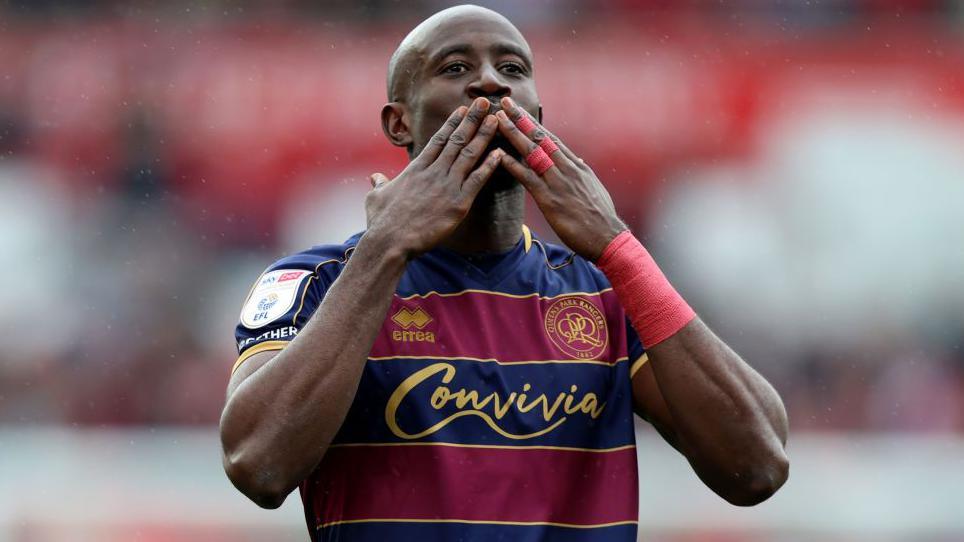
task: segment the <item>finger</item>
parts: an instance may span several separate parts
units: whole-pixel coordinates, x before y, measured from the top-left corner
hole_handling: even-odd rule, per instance
[[[545,132],[549,140],[554,143],[560,152],[573,163],[577,165],[583,165],[586,163],[580,158],[565,145],[558,136],[542,128]],[[548,153],[552,156],[556,155],[553,153]]]
[[[517,105],[514,101],[507,97],[502,99],[501,104],[513,122],[524,134],[535,142],[561,166],[567,165],[556,153],[562,150],[562,154],[572,162],[577,164],[581,162],[577,156],[562,143],[560,139],[549,131],[530,114],[525,110]]]
[[[387,176],[381,173],[375,173],[369,176],[369,178],[373,189],[376,189],[387,183],[391,181]]]
[[[527,156],[539,146],[520,131],[517,126],[511,121],[505,111],[498,111],[495,116],[499,122],[499,131],[522,156]]]
[[[417,162],[421,165],[426,166],[434,162],[437,158],[448,142],[451,135],[456,129],[462,121],[468,110],[466,106],[460,106],[452,113],[439,129],[432,137],[413,162]]]
[[[468,176],[462,184],[462,192],[464,196],[470,200],[474,200],[477,195],[499,165],[501,161],[506,154],[502,149],[495,149],[489,153],[484,161],[471,173]]]
[[[485,150],[492,140],[497,130],[498,122],[494,116],[486,114],[485,118],[472,139],[458,154],[449,171],[461,178],[465,178],[483,155]]]
[[[538,197],[547,187],[545,180],[529,168],[508,154],[503,154],[500,164],[531,193],[534,197]]]
[[[499,127],[500,131],[526,160],[527,164],[534,168],[538,166],[541,161],[540,158],[545,161],[544,166],[539,172],[542,175],[548,174],[556,167],[553,161],[547,157],[538,144],[533,141],[519,130],[519,129],[509,118],[504,111],[500,111],[495,115],[499,120]],[[540,152],[533,154],[536,151]]]
[[[448,141],[436,160],[440,164],[445,166],[445,171],[449,170],[452,164],[461,151],[471,140],[486,116],[490,103],[486,98],[476,98],[459,125],[449,137]]]

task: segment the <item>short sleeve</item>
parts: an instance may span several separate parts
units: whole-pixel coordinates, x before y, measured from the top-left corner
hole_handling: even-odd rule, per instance
[[[630,377],[634,376],[640,367],[648,361],[648,357],[644,348],[637,334],[630,321],[627,316],[625,323],[626,327],[627,347],[627,353],[630,364]]]
[[[232,369],[232,374],[247,359],[260,352],[283,349],[300,331],[320,304],[329,285],[326,275],[318,272],[317,266],[308,261],[296,259],[283,260],[269,267],[252,286],[244,302],[235,332],[236,343],[239,356]]]

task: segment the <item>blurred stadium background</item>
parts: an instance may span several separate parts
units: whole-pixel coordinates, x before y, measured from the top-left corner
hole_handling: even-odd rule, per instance
[[[947,0],[777,1],[482,1],[516,21],[533,46],[546,123],[590,163],[610,188],[619,209],[703,318],[776,385],[791,412],[791,480],[777,496],[753,510],[731,508],[700,485],[685,463],[647,427],[640,426],[641,539],[654,542],[806,541],[963,541],[964,528],[964,2]],[[71,2],[48,0],[0,3],[0,321],[7,339],[0,355],[0,540],[303,540],[306,535],[297,494],[279,511],[262,511],[235,491],[221,471],[216,426],[234,353],[232,330],[246,289],[265,266],[283,253],[345,238],[364,226],[362,200],[371,171],[398,172],[404,154],[386,143],[378,121],[388,57],[408,28],[449,3],[429,1]],[[543,237],[553,237],[536,212],[528,222]]]

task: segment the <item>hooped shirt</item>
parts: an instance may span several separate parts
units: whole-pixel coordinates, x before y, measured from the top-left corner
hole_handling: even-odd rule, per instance
[[[526,227],[516,247],[489,266],[480,267],[453,251],[439,247],[409,262],[367,360],[354,401],[341,428],[317,469],[299,486],[309,531],[313,541],[456,540],[571,541],[635,541],[637,536],[638,484],[630,377],[647,358],[606,277],[595,266],[566,249],[539,241]],[[283,349],[303,328],[350,257],[361,233],[341,244],[320,246],[281,259],[263,273],[247,296],[236,331],[239,356],[234,369],[257,352]]]

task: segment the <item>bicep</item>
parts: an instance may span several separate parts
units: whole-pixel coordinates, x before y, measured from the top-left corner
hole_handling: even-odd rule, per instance
[[[673,418],[659,388],[657,381],[650,362],[646,359],[647,354],[643,354],[642,363],[638,367],[634,364],[635,370],[631,376],[634,412],[652,425],[668,443],[678,449],[678,444],[675,432]]]

